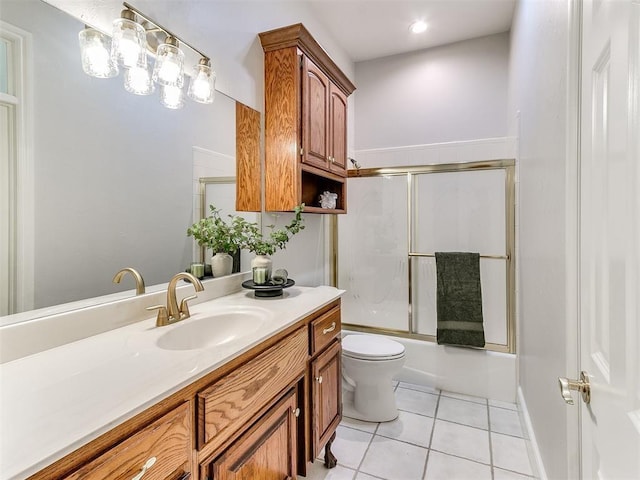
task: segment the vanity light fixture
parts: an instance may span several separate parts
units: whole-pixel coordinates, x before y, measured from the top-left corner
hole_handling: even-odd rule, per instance
[[[156,59],[152,77],[154,82],[163,86],[170,86],[182,88],[184,84],[184,53],[179,49],[177,39],[169,35],[163,44],[159,45],[156,55]]]
[[[111,55],[114,62],[123,67],[128,68],[132,68],[137,66],[145,68],[147,64],[146,60],[147,42],[145,29],[137,21],[136,14],[131,10],[127,8],[121,11],[121,18],[117,19],[113,22],[112,41]]]
[[[119,72],[116,64],[112,61],[110,53],[111,47],[111,38],[107,35],[91,27],[86,26],[79,34],[79,40],[81,52],[81,58],[83,71],[89,75],[98,78],[109,78],[117,76]]]
[[[124,85],[126,90],[131,93],[139,95],[149,95],[153,93],[155,89],[155,86],[148,68],[137,65],[125,70],[124,79]]]
[[[83,70],[89,75],[100,78],[110,78],[119,74],[119,65],[124,72],[124,86],[127,91],[139,95],[148,95],[154,92],[156,84],[159,88],[161,103],[168,108],[175,109],[184,107],[184,72],[185,54],[181,47],[186,47],[201,57],[198,63],[194,68],[187,94],[194,101],[205,104],[212,103],[214,98],[216,76],[211,66],[210,58],[124,1],[121,16],[113,22],[112,38],[94,28],[86,27],[79,35],[81,49]],[[155,56],[155,62],[151,71],[147,60],[147,54]]]
[[[411,24],[409,28],[412,33],[417,34],[425,32],[427,29],[427,23],[422,20],[417,20]]]
[[[184,96],[182,88],[180,87],[169,85],[161,85],[160,88],[160,93],[161,103],[166,107],[172,109],[181,109],[184,105]]]
[[[212,69],[210,60],[203,57],[195,68],[191,79],[188,91],[188,96],[194,101],[205,104],[212,103],[214,99],[216,74]]]

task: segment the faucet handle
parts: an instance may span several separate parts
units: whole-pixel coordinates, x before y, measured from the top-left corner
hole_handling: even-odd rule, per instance
[[[151,306],[145,309],[149,311],[158,310],[156,321],[156,326],[165,326],[169,324],[169,320],[168,313],[166,306],[162,305]]]
[[[184,297],[186,298],[182,299],[179,307],[179,311],[181,318],[182,319],[191,317],[190,316],[190,314],[187,302],[196,298],[197,298],[197,295],[191,295],[193,296]]]

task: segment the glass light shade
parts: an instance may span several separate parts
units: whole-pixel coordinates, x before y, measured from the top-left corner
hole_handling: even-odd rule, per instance
[[[184,96],[183,91],[181,87],[171,86],[161,86],[160,92],[160,96],[161,102],[165,107],[172,109],[181,109],[184,105]]]
[[[111,39],[106,35],[92,28],[88,27],[79,32],[79,39],[83,71],[88,75],[99,78],[110,78],[118,75],[118,69],[116,64],[112,60],[110,55],[111,43]]]
[[[213,102],[215,94],[215,83],[216,77],[215,72],[211,69],[210,62],[204,58],[194,69],[193,75],[190,82],[187,94],[192,99],[197,102],[205,104],[209,104]]]
[[[137,65],[146,67],[146,52],[147,46],[146,37],[146,33],[143,27],[133,20],[125,18],[121,18],[114,21],[113,26],[112,45],[111,54],[114,62],[126,68],[131,68]]]
[[[177,47],[177,42],[168,36],[166,43],[160,45],[157,50],[157,54],[153,72],[153,81],[160,85],[167,86],[182,87],[184,83],[184,53]],[[176,42],[174,45],[170,41]]]
[[[131,93],[139,95],[148,95],[154,92],[155,87],[152,81],[150,73],[148,69],[144,67],[136,65],[136,66],[126,70],[124,76],[124,85],[126,90]]]

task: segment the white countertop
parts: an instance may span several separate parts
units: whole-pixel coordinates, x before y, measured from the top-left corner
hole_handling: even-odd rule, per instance
[[[256,299],[251,291],[243,291],[190,307],[191,318],[166,327],[155,328],[155,315],[140,322],[25,357],[0,365],[0,480],[26,478],[198,379],[325,305],[340,297],[343,292],[333,287],[324,286],[312,288],[295,286],[286,290],[282,297]],[[242,338],[211,349],[191,350],[167,350],[159,348],[155,343],[158,337],[172,329],[215,310],[232,307],[263,308],[268,317],[264,327]]]

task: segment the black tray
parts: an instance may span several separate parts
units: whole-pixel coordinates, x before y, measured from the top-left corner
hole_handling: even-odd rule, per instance
[[[294,280],[288,278],[285,284],[277,285],[270,282],[260,285],[255,284],[253,280],[248,280],[243,282],[242,285],[245,288],[254,290],[255,297],[272,297],[281,296],[283,293],[283,289],[295,285]]]

